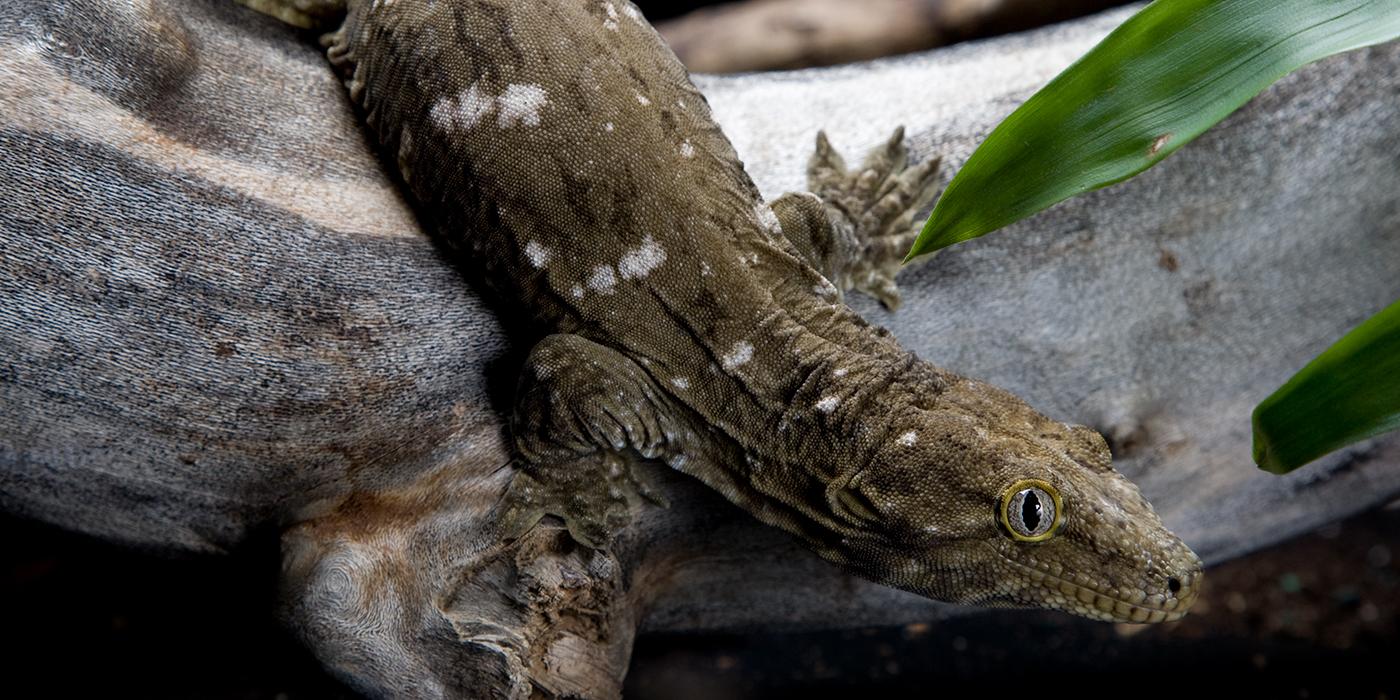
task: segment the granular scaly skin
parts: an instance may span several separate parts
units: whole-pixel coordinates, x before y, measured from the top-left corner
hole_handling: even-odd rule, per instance
[[[523,371],[512,426],[520,471],[503,512],[503,536],[519,535],[546,513],[558,514],[584,544],[602,548],[647,500],[646,474],[661,462],[700,480],[761,521],[796,534],[820,555],[869,579],[942,600],[984,605],[1050,607],[1102,619],[1142,622],[1179,618],[1195,598],[1201,563],[1160,521],[1135,487],[1113,470],[1107,446],[1096,431],[1047,419],[1007,392],[923,362],[842,304],[841,290],[857,287],[897,306],[893,273],[909,240],[913,212],[928,201],[936,163],[908,166],[900,132],[852,171],[821,136],[810,169],[813,194],[792,194],[766,205],[686,72],[634,6],[621,0],[365,0],[349,3],[345,23],[329,40],[331,61],[344,70],[351,95],[436,234],[485,272],[490,286],[552,333],[537,343]],[[1007,517],[1053,526],[1035,542],[1016,535]],[[313,13],[282,12],[291,21],[319,16],[338,2],[303,2]],[[1037,484],[1039,495],[1005,505],[1026,484]]]

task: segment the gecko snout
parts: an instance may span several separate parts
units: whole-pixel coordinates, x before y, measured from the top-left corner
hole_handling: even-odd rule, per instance
[[[1203,575],[1201,561],[1192,552],[1190,556],[1191,562],[1179,573],[1168,576],[1165,583],[1166,596],[1163,602],[1163,607],[1170,611],[1167,619],[1176,619],[1184,615],[1195,601],[1198,596]]]

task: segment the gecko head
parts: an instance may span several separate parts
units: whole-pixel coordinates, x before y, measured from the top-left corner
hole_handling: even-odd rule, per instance
[[[941,600],[987,606],[1052,608],[1097,619],[1127,622],[1155,622],[1180,618],[1195,599],[1201,577],[1201,560],[1177,537],[1168,531],[1136,487],[1113,469],[1106,441],[1093,429],[1051,421],[1003,390],[970,380],[960,380],[930,408],[908,408],[893,420],[894,429],[867,467],[827,491],[834,518],[852,527],[828,555],[876,581]]]

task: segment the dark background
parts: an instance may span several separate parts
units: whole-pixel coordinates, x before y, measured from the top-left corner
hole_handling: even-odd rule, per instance
[[[1050,612],[998,611],[936,624],[795,634],[648,635],[638,639],[627,687],[628,698],[727,698],[850,697],[858,693],[891,698],[1024,690],[1033,695],[1161,697],[1198,693],[1222,681],[1248,689],[1247,697],[1400,697],[1400,508],[1378,510],[1207,571],[1202,595],[1191,614],[1179,622],[1144,627],[1099,623]],[[278,546],[271,532],[230,556],[171,559],[124,549],[36,523],[0,517],[0,540],[4,545],[0,600],[6,601],[4,668],[9,697],[97,697],[294,699],[351,697],[275,619]]]
[[[634,0],[634,4],[641,9],[649,21],[655,22],[683,15],[699,8],[711,5],[722,4],[713,0],[668,0],[664,1],[656,0]]]

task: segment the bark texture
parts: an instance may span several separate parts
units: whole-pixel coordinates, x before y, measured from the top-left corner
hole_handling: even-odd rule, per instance
[[[221,0],[110,2],[0,4],[0,508],[106,538],[171,551],[224,550],[261,528],[285,529],[287,619],[336,673],[373,695],[615,695],[635,630],[867,626],[939,618],[955,609],[851,578],[668,470],[659,477],[672,507],[647,510],[611,555],[578,550],[549,528],[503,549],[488,524],[511,472],[501,427],[521,357],[487,303],[417,227],[312,38]],[[1295,73],[1150,173],[950,251],[903,277],[905,308],[891,316],[863,296],[851,303],[931,361],[1014,390],[1050,417],[1097,426],[1111,438],[1120,470],[1139,484],[1168,524],[1210,562],[1219,562],[1400,495],[1400,438],[1383,436],[1280,479],[1254,470],[1248,455],[1251,406],[1346,330],[1400,295],[1400,112],[1400,46],[1388,45],[1336,57]],[[852,152],[879,143],[896,123],[908,124],[916,157],[940,153],[950,174],[1000,118],[1126,16],[1122,11],[1044,30],[905,58],[817,71],[699,81],[765,194],[801,189],[806,156],[818,127]]]

